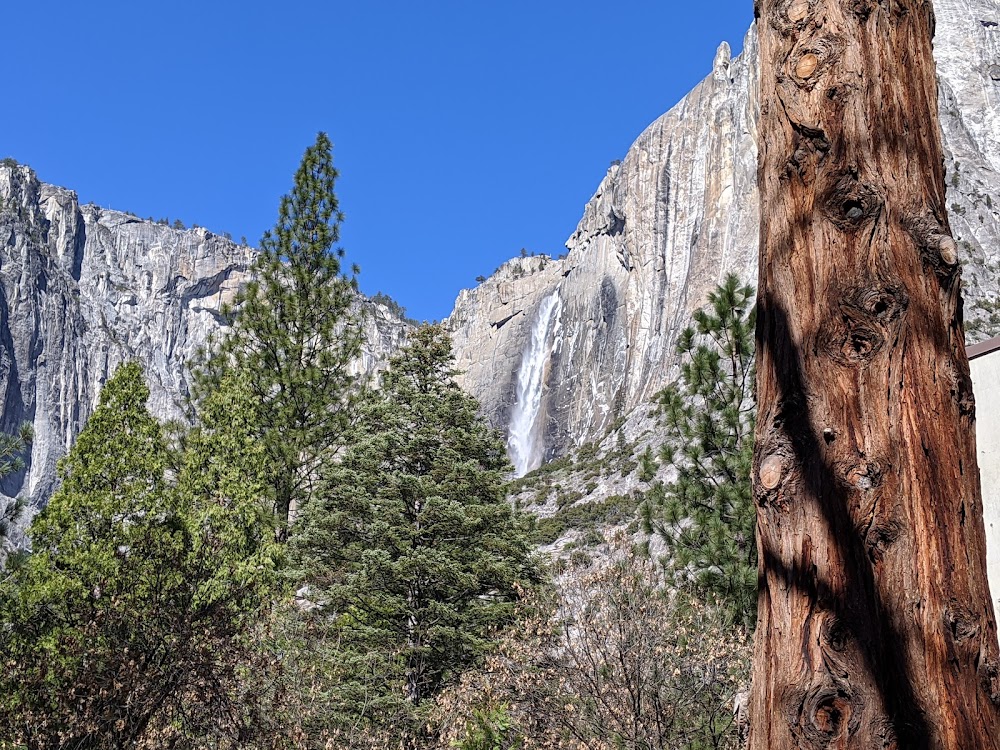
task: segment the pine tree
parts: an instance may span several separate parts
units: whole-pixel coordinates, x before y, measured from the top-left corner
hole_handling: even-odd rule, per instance
[[[441,326],[424,326],[413,333],[409,345],[392,360],[378,391],[369,395],[359,414],[359,427],[342,462],[327,469],[324,495],[306,509],[301,528],[292,543],[292,552],[326,623],[331,623],[341,665],[351,665],[338,690],[339,705],[353,721],[363,717],[372,726],[394,726],[403,731],[405,744],[412,745],[420,733],[420,717],[441,687],[490,649],[493,629],[512,618],[519,588],[537,579],[524,529],[503,495],[502,481],[510,469],[502,439],[477,415],[477,403],[455,384],[450,340]]]
[[[260,421],[257,431],[265,447],[278,520],[287,521],[291,510],[304,505],[314,492],[319,467],[340,448],[356,381],[350,367],[360,352],[362,329],[353,310],[357,289],[355,266],[349,275],[342,273],[343,250],[337,247],[343,217],[334,189],[338,171],[333,167],[332,146],[326,134],[319,132],[315,144],[307,149],[296,175],[293,190],[281,199],[277,224],[262,238],[261,251],[253,269],[254,279],[237,296],[232,307],[233,321],[231,332],[198,367],[200,396],[212,392],[225,372],[239,370],[257,402]]]
[[[205,425],[190,436],[177,473],[168,470],[170,455],[159,424],[144,408],[149,393],[137,363],[123,364],[101,392],[100,402],[60,469],[62,485],[30,528],[33,551],[0,584],[0,655],[0,748],[115,748],[139,746],[182,746],[181,738],[216,737],[221,748],[252,736],[254,707],[241,675],[252,651],[242,639],[269,605],[276,566],[273,517],[263,501],[264,484],[259,472],[263,454],[247,431],[249,401],[239,385],[228,379],[205,404]]]
[[[33,440],[33,432],[30,423],[23,423],[15,434],[8,434],[0,433],[0,479],[24,469],[23,454]],[[15,524],[22,515],[26,502],[24,498],[17,498],[0,511],[0,567],[11,547],[10,536]]]
[[[755,414],[752,389],[754,381],[754,289],[731,274],[709,296],[709,305],[694,314],[694,325],[681,333],[676,350],[682,359],[680,379],[658,394],[658,413],[668,436],[661,448],[661,459],[677,469],[674,481],[655,484],[648,493],[641,511],[646,532],[660,535],[668,550],[667,563],[675,575],[675,581],[722,605],[736,621],[746,625],[753,621],[756,602],[756,572],[755,511],[750,482]]]

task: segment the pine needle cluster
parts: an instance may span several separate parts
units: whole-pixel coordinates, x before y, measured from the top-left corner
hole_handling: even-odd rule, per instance
[[[23,456],[33,440],[33,430],[30,423],[24,423],[18,429],[16,433],[0,433],[0,478],[22,471],[26,467]],[[25,499],[19,497],[0,510],[0,566],[11,547],[10,538],[16,524],[22,515],[26,504]]]
[[[348,274],[342,267],[344,252],[338,245],[343,217],[334,188],[338,173],[333,165],[332,144],[325,133],[319,133],[315,143],[306,150],[290,193],[281,198],[277,224],[263,236],[250,283],[238,293],[227,311],[233,322],[226,339],[210,346],[196,367],[198,398],[212,392],[226,373],[239,370],[259,408],[258,436],[265,446],[276,514],[280,522],[287,522],[291,511],[303,507],[314,494],[320,466],[332,458],[341,445],[357,390],[353,366],[361,351],[362,331],[357,304],[357,266],[353,266]]]
[[[654,483],[640,509],[645,530],[660,537],[667,547],[666,564],[673,574],[674,582],[722,605],[734,621],[751,625],[756,612],[757,556],[755,537],[755,514],[750,481],[755,417],[754,386],[754,289],[731,274],[709,296],[708,304],[694,314],[694,324],[681,333],[676,349],[681,358],[680,378],[657,395],[657,412],[667,437],[660,450],[660,460],[677,470],[673,481]]]

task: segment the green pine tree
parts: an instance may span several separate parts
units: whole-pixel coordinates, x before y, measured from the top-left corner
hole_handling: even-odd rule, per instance
[[[676,349],[682,360],[680,379],[658,394],[658,413],[667,436],[660,453],[661,460],[677,469],[674,481],[656,484],[649,490],[641,509],[645,530],[662,538],[668,550],[667,563],[675,575],[675,582],[692,588],[695,592],[723,606],[738,623],[752,624],[756,613],[757,559],[755,536],[755,513],[750,480],[755,416],[754,393],[754,289],[731,274],[709,296],[709,304],[694,314],[694,326],[683,330]]]
[[[232,307],[233,323],[230,334],[197,365],[199,396],[212,392],[226,371],[239,370],[257,402],[260,421],[256,430],[266,449],[276,514],[282,523],[288,520],[291,509],[303,506],[314,493],[319,467],[333,456],[341,445],[356,384],[350,366],[361,351],[361,327],[355,312],[357,267],[353,267],[349,276],[342,272],[343,249],[336,247],[343,218],[334,189],[338,171],[333,167],[332,146],[325,133],[318,134],[315,144],[306,150],[291,192],[281,199],[277,223],[261,240],[261,252],[253,268],[254,279],[238,295]]]
[[[16,473],[24,469],[25,465],[23,455],[33,440],[33,431],[30,423],[23,423],[15,434],[0,433],[0,478]],[[11,549],[10,535],[16,523],[20,518],[26,505],[25,498],[17,498],[0,511],[0,567]]]
[[[359,413],[359,426],[342,461],[327,469],[323,496],[307,508],[291,549],[320,613],[342,669],[341,682],[331,696],[348,723],[395,728],[403,733],[404,745],[413,746],[420,734],[421,718],[440,689],[489,650],[497,627],[513,618],[519,589],[538,579],[524,527],[504,497],[503,479],[510,469],[502,439],[477,415],[478,403],[455,384],[451,341],[441,326],[424,326],[412,334],[410,344],[392,360],[378,391],[368,396]]]
[[[62,485],[29,529],[33,550],[0,584],[0,655],[0,748],[118,748],[140,746],[187,747],[183,740],[214,736],[218,747],[235,747],[235,740],[252,738],[256,709],[243,674],[253,651],[245,638],[268,608],[274,586],[277,546],[273,539],[273,516],[264,501],[263,452],[246,427],[254,422],[244,387],[229,378],[205,404],[203,426],[190,436],[177,471],[169,470],[170,456],[159,424],[144,408],[149,393],[137,363],[123,364],[102,390],[99,404],[60,468]]]

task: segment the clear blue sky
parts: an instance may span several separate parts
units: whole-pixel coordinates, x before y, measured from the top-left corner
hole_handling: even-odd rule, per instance
[[[360,264],[362,290],[388,292],[420,320],[447,316],[458,291],[524,248],[557,256],[611,160],[621,158],[637,135],[709,72],[717,45],[727,39],[737,53],[752,18],[752,0],[719,0],[715,2],[550,0],[487,2],[479,0],[341,0],[123,2],[96,2],[10,3],[4,10],[4,115],[0,122],[0,154],[34,166],[41,179],[75,189],[82,201],[197,224],[255,242],[275,218],[278,198],[288,190],[300,156],[320,129],[330,133],[340,174],[338,194],[347,217],[341,238],[349,260]]]

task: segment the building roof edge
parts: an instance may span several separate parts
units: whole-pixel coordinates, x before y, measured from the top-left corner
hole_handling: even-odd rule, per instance
[[[966,351],[967,355],[970,360],[986,355],[1000,349],[1000,335],[967,347]]]

